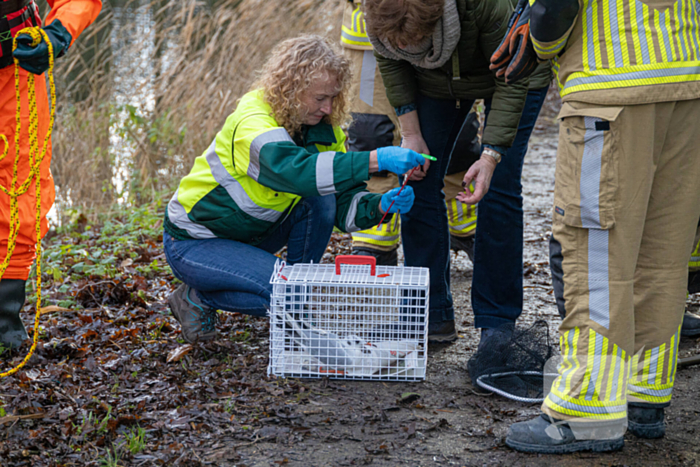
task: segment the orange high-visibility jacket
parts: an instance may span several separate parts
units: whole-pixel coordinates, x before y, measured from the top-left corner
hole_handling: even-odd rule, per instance
[[[0,184],[5,187],[11,186],[15,156],[16,106],[14,68],[11,55],[12,37],[25,27],[42,26],[36,5],[33,0],[0,0],[0,40],[2,52],[0,56],[0,134],[7,136],[7,155],[0,163]],[[14,252],[3,278],[10,279],[26,279],[34,259],[36,238],[35,227],[35,191],[32,183],[30,190],[18,198],[20,227]],[[46,18],[46,25],[58,19],[75,40],[87,26],[95,20],[101,9],[101,0],[47,0],[51,10]],[[20,94],[22,98],[22,126],[20,134],[20,155],[18,167],[18,183],[24,181],[30,173],[28,123],[29,119],[27,82],[28,72],[20,68]],[[40,168],[41,186],[41,237],[48,231],[47,215],[53,203],[55,195],[53,181],[50,171],[51,149],[50,143]],[[36,79],[36,96],[39,140],[42,141],[48,129],[49,117],[49,105],[44,77]],[[10,198],[0,191],[0,262],[5,258],[9,233],[10,209]],[[4,148],[0,141],[0,155]]]
[[[71,34],[73,41],[82,33],[84,29],[96,19],[101,9],[102,4],[102,0],[47,0],[51,10],[46,19],[45,25],[51,24],[55,19],[59,19],[63,25]]]

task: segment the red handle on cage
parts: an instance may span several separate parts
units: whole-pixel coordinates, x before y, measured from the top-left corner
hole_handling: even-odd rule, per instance
[[[375,277],[376,273],[376,258],[372,256],[354,255],[340,255],[335,258],[336,276],[341,274],[341,264],[360,265],[369,265],[371,269],[370,274]]]

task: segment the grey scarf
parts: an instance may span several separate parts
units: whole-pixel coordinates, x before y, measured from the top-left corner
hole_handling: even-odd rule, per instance
[[[396,48],[386,41],[369,34],[370,40],[375,50],[384,57],[396,60],[404,60],[419,68],[436,69],[445,64],[451,57],[460,38],[461,28],[456,4],[456,0],[445,0],[445,4],[443,16],[437,23],[433,34],[416,45],[402,49]]]

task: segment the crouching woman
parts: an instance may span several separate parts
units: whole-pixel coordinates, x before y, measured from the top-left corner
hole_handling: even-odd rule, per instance
[[[184,283],[168,298],[171,311],[181,324],[183,337],[188,342],[213,339],[216,334],[217,309],[265,317],[269,305],[271,290],[270,280],[276,258],[274,254],[287,245],[287,263],[319,262],[327,246],[334,226],[346,232],[367,229],[378,224],[384,212],[409,211],[413,203],[413,191],[408,187],[398,196],[398,188],[383,195],[367,193],[365,182],[373,172],[387,170],[400,174],[426,162],[422,156],[410,150],[396,147],[379,148],[370,152],[345,152],[345,134],[339,125],[345,119],[346,96],[350,79],[350,63],[320,36],[304,36],[283,42],[274,49],[252,91],[244,95],[205,153],[196,159],[190,173],[182,179],[166,210],[163,238],[165,253],[174,275]]]

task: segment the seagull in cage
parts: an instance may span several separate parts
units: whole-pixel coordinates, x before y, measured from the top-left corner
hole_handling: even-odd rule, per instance
[[[320,363],[319,371],[323,373],[330,373],[348,375],[368,375],[397,366],[399,361],[418,348],[418,341],[394,341],[368,342],[355,335],[350,335],[342,337],[332,332],[317,328],[304,322],[296,320],[292,315],[285,313],[285,330],[295,345]]]

